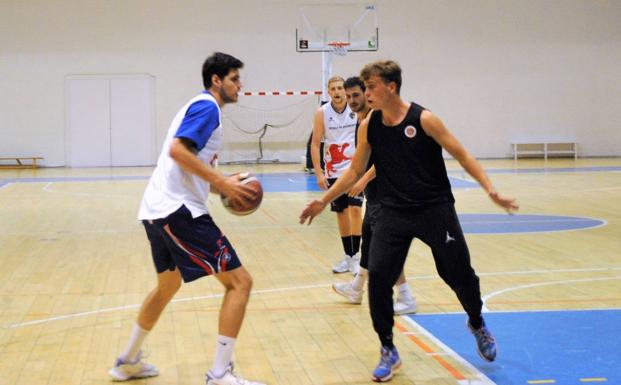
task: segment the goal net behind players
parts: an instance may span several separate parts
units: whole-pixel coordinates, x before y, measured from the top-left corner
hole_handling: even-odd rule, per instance
[[[244,96],[240,95],[238,102],[226,105],[223,110],[224,142],[219,158],[220,163],[231,163],[278,162],[299,163],[306,153],[306,145],[312,129],[313,115],[319,104],[319,95]]]

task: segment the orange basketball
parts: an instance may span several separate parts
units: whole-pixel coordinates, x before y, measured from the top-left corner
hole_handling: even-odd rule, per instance
[[[248,173],[241,174],[243,179],[239,179],[241,183],[250,187],[254,190],[254,195],[253,199],[235,203],[229,202],[227,196],[221,195],[221,200],[224,207],[232,214],[240,216],[248,215],[256,211],[259,207],[261,203],[263,195],[263,191],[261,183],[256,177],[252,176]]]

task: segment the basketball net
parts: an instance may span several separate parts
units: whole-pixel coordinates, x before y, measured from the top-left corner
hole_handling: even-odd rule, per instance
[[[338,56],[346,56],[347,54],[350,43],[347,42],[333,41],[326,44],[331,48],[331,53]]]

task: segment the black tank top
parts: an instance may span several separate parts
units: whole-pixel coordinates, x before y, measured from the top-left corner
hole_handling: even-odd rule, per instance
[[[446,202],[454,202],[450,184],[442,154],[442,147],[431,137],[426,134],[422,128],[420,118],[425,108],[415,103],[411,103],[404,120],[396,126],[385,126],[382,122],[382,111],[374,111],[368,126],[367,138],[371,148],[377,175],[377,188],[378,198],[382,206],[397,208],[419,208]]]

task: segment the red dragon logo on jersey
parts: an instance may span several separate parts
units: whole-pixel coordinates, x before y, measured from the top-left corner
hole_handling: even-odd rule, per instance
[[[343,145],[333,144],[330,145],[327,151],[331,159],[326,163],[326,169],[329,176],[336,171],[334,165],[347,161],[351,159],[351,157],[347,157],[344,153],[346,149],[349,145],[349,143],[344,143]]]

